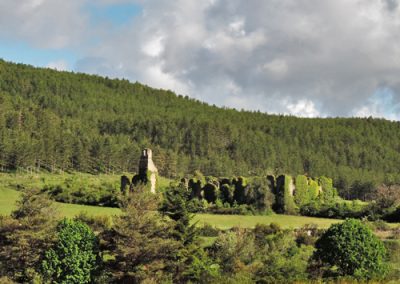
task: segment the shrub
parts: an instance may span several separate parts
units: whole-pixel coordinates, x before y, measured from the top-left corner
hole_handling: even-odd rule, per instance
[[[262,265],[259,266],[257,272],[255,273],[256,277],[256,283],[293,283],[297,281],[301,281],[307,279],[307,274],[306,272],[308,261],[312,253],[312,246],[298,246],[295,241],[294,234],[286,231],[283,231],[269,236],[266,239],[266,243],[265,247],[261,252],[261,261]]]
[[[49,281],[57,283],[88,283],[93,282],[94,273],[97,267],[98,255],[98,240],[90,228],[85,224],[79,221],[64,219],[59,224],[57,228],[58,234],[58,239],[55,246],[45,253],[45,257],[42,263],[43,274]]]
[[[264,247],[266,244],[266,236],[273,234],[275,234],[282,231],[281,227],[276,223],[273,222],[268,225],[264,224],[257,224],[253,230],[256,245],[259,247]]]
[[[198,231],[200,236],[209,237],[217,237],[221,230],[207,223],[206,223],[201,227],[199,227]]]
[[[214,244],[211,248],[222,270],[227,273],[233,273],[237,272],[247,266],[251,265],[254,259],[256,252],[254,244],[254,236],[250,233],[244,229],[240,228],[233,228],[231,231],[220,233]]]
[[[322,269],[326,269],[326,271],[332,272],[332,268],[337,267],[337,273],[342,276],[348,275],[363,279],[379,278],[385,275],[387,270],[384,261],[386,255],[386,251],[383,244],[373,233],[370,229],[359,220],[349,219],[340,224],[334,224],[316,241],[316,250],[312,259],[320,264]]]
[[[296,242],[299,246],[304,245],[309,245],[314,246],[319,234],[318,226],[314,224],[307,224],[297,230],[296,231]]]

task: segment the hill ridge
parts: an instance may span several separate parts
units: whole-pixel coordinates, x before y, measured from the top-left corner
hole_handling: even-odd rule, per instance
[[[330,176],[341,185],[337,188],[349,188],[357,181],[379,183],[400,182],[400,123],[383,119],[363,118],[304,118],[282,115],[274,115],[253,111],[243,111],[210,105],[166,90],[156,89],[137,83],[131,83],[124,79],[110,79],[98,76],[33,67],[28,65],[10,63],[0,60],[0,164],[5,171],[21,167],[36,167],[51,170],[58,169],[88,172],[135,171],[138,152],[143,148],[153,148],[155,161],[162,175],[169,177],[181,176],[198,169],[207,175],[223,176],[240,175],[257,175],[270,173],[307,174],[314,176]]]

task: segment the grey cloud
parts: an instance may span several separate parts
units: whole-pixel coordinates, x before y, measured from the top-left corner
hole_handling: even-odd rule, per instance
[[[0,3],[0,37],[7,39],[21,41],[26,41],[37,47],[46,48],[62,48],[72,46],[76,46],[85,38],[84,33],[87,29],[88,25],[88,18],[82,11],[82,5],[86,1],[71,0],[67,1],[59,0],[23,0],[19,1],[9,0],[2,0]]]
[[[396,3],[390,0],[332,1],[301,0],[281,1],[274,0],[264,1],[217,0],[213,1],[154,1],[143,1],[144,15],[129,28],[125,38],[112,37],[104,44],[110,48],[102,50],[101,56],[124,63],[123,69],[137,79],[156,86],[169,88],[176,86],[175,90],[216,104],[238,107],[246,107],[271,112],[291,113],[290,105],[314,105],[320,115],[353,115],[357,109],[365,106],[378,87],[385,82],[396,91],[400,81],[395,77],[400,68],[399,62],[400,51],[398,45],[399,29],[398,12],[393,11]],[[157,36],[161,37],[161,50],[157,56],[147,56],[143,54],[143,44]],[[153,67],[157,72],[145,72]]]
[[[293,113],[306,116],[331,116],[342,115],[347,116],[371,113],[392,118],[393,114],[385,112],[385,108],[375,106],[383,85],[392,91],[392,104],[400,104],[400,44],[400,14],[396,0],[341,0],[331,1],[309,0],[267,0],[263,1],[219,0],[134,1],[124,0],[100,0],[102,4],[125,3],[138,3],[143,6],[143,13],[132,22],[118,30],[108,31],[106,27],[91,27],[90,32],[100,38],[99,45],[92,46],[83,40],[81,48],[88,58],[84,58],[75,65],[77,70],[114,76],[127,77],[133,81],[137,80],[153,86],[166,88],[216,104],[279,113]],[[69,40],[87,36],[83,31],[87,30],[88,24],[77,0],[63,2],[68,6],[66,15],[81,17],[73,28],[67,28],[63,21],[57,22],[51,32],[56,37],[56,30],[64,31]],[[12,6],[14,1],[6,0],[8,6]],[[5,32],[0,27],[0,34]]]
[[[398,6],[398,1],[396,0],[384,0],[385,4],[386,4],[388,9],[391,11],[396,10]]]

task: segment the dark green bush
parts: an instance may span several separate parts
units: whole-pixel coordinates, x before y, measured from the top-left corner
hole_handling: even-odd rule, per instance
[[[217,237],[221,230],[216,227],[214,227],[207,223],[204,224],[204,225],[198,228],[198,232],[200,236],[209,237]]]
[[[371,279],[384,277],[387,272],[387,265],[385,264],[386,250],[383,244],[373,233],[370,229],[359,220],[352,219],[348,219],[342,223],[333,225],[316,241],[316,250],[313,256],[313,260],[321,265],[321,268],[331,273],[335,272],[342,277],[347,275],[362,279]]]

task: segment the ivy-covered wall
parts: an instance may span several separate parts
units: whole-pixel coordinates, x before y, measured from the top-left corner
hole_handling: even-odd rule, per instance
[[[310,199],[309,200],[308,189],[308,180],[306,176],[302,175],[298,175],[295,179],[295,194],[294,198],[296,205],[300,207],[305,204],[309,203]]]
[[[249,205],[258,207],[268,211],[268,207],[278,213],[287,214],[297,214],[302,207],[312,203],[318,202],[322,204],[326,204],[332,202],[338,197],[336,189],[334,188],[332,179],[326,177],[314,178],[310,178],[304,175],[297,175],[295,179],[289,175],[281,175],[277,177],[270,175],[263,177],[254,177],[247,179],[241,176],[230,178],[224,177],[220,178],[210,177],[205,177],[198,174],[188,180],[184,180],[192,199],[196,198],[200,200],[203,199],[212,204],[222,204],[225,206]]]

